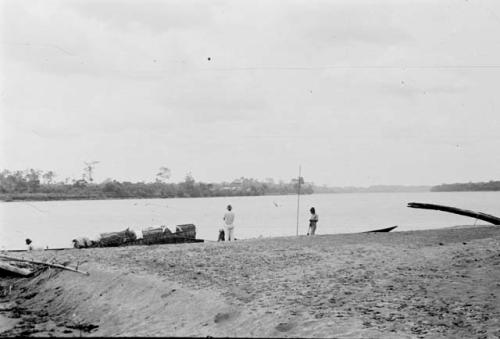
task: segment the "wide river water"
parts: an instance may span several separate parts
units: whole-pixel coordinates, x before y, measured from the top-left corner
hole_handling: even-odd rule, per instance
[[[194,223],[197,228],[197,239],[216,240],[226,205],[231,204],[235,213],[235,237],[241,239],[263,237],[296,235],[297,196],[280,196],[193,198],[106,200],[28,202],[0,202],[0,249],[25,249],[24,239],[29,237],[39,246],[53,248],[71,246],[71,239],[81,235],[96,239],[100,233],[124,230],[131,227],[140,238],[142,228],[164,224],[174,231],[177,224]],[[371,193],[349,194],[315,194],[300,196],[299,234],[305,234],[308,228],[309,208],[314,205],[319,216],[317,234],[351,233],[398,225],[397,231],[428,229],[461,225],[488,224],[479,220],[443,212],[408,208],[407,202],[417,202],[441,204],[500,216],[500,192],[425,192],[421,193]]]

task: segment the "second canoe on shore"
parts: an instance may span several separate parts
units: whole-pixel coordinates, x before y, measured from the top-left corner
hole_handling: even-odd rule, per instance
[[[393,230],[399,226],[393,226],[391,227],[390,227],[379,229],[363,232],[361,233],[366,233],[383,232],[389,232]]]

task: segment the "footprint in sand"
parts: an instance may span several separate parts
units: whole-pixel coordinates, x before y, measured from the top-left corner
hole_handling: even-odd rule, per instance
[[[295,324],[293,323],[280,323],[274,328],[277,330],[281,332],[286,332],[291,330],[291,329],[295,327]]]
[[[170,295],[176,291],[176,289],[172,289],[172,290],[168,292],[161,295],[162,300],[163,299],[169,297]]]
[[[216,323],[219,323],[227,320],[230,319],[231,315],[228,313],[217,313],[214,319],[215,324]]]

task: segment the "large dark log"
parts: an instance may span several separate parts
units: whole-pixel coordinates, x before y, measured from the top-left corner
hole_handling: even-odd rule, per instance
[[[481,220],[486,221],[495,225],[500,225],[500,218],[484,213],[461,209],[458,208],[439,205],[422,203],[410,202],[407,207],[414,208],[427,209],[444,211],[447,212],[461,215],[475,218]]]

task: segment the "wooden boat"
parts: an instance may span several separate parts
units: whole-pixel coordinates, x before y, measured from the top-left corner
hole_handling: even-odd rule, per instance
[[[31,265],[40,265],[48,267],[52,267],[61,269],[75,272],[87,275],[90,273],[78,270],[78,265],[75,269],[64,265],[53,263],[44,262],[32,260],[24,259],[2,255],[0,255],[0,259],[10,261],[20,262],[23,263],[27,263]],[[0,261],[1,268],[7,271],[12,272],[23,275],[28,275],[34,273],[32,271],[22,268],[18,268],[2,261]],[[13,267],[18,270],[12,270],[12,266]]]
[[[159,238],[153,242],[151,240],[139,239],[129,242],[123,244],[123,246],[138,245],[150,245],[163,244],[186,243],[197,243],[204,242],[204,240],[202,239],[188,238],[176,235],[177,234],[172,234],[171,236],[167,237]]]
[[[58,251],[72,249],[70,248],[44,248],[46,249],[38,250],[33,250],[36,251]],[[29,252],[29,250],[25,249],[15,249],[11,250],[5,250],[5,252]]]
[[[88,247],[108,247],[142,245],[167,244],[180,243],[195,243],[204,242],[204,239],[196,239],[196,226],[193,224],[183,224],[181,225],[177,225],[175,233],[171,232],[169,228],[165,226],[149,227],[142,231],[143,237],[138,239],[130,229],[120,232],[105,233],[101,235],[101,239],[91,246]]]
[[[2,261],[0,261],[0,271],[5,271],[11,274],[19,275],[24,276],[28,276],[34,273],[30,270],[25,268],[18,267]]]
[[[393,226],[391,227],[390,227],[379,229],[363,232],[361,233],[365,233],[382,232],[389,232],[393,230],[397,227],[399,226]]]

